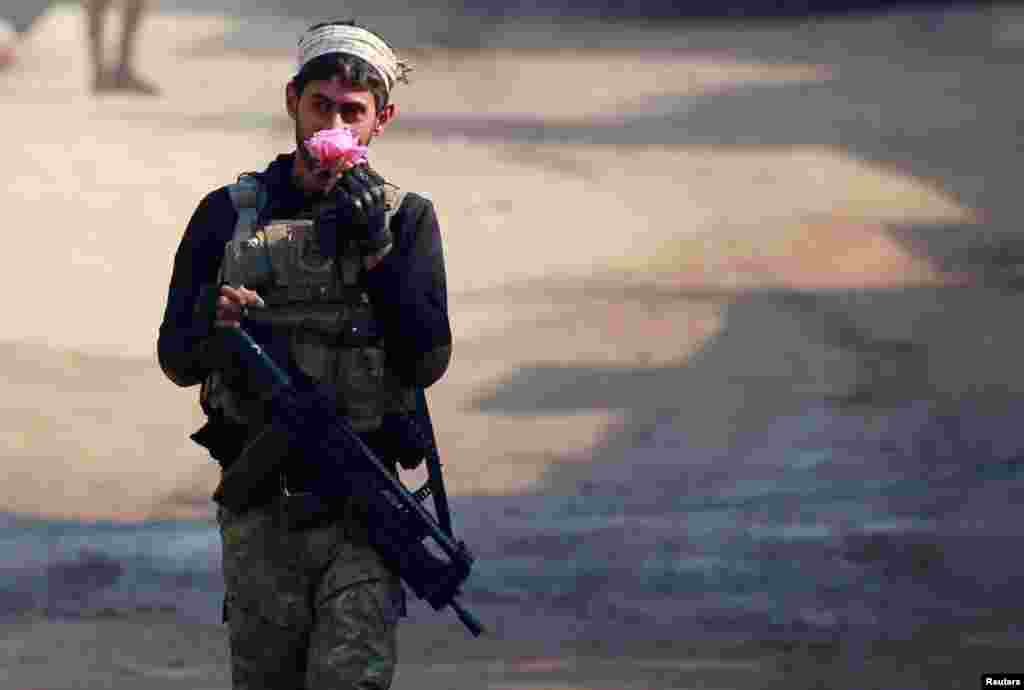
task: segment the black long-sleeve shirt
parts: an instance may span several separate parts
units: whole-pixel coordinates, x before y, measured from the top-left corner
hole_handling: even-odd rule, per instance
[[[366,275],[365,284],[376,313],[383,340],[396,373],[409,386],[427,387],[439,379],[447,368],[451,353],[451,332],[447,312],[446,280],[441,235],[433,204],[426,198],[410,192],[390,224],[394,238],[392,250]],[[238,217],[226,186],[207,194],[195,210],[176,253],[165,312],[158,336],[158,360],[165,374],[180,387],[199,384],[213,367],[203,343],[208,329],[194,319],[196,301],[203,285],[215,284],[226,243],[232,238]],[[294,184],[291,173],[295,154],[280,155],[259,176],[268,190],[269,202],[260,213],[260,220],[294,217],[309,206],[309,200]]]

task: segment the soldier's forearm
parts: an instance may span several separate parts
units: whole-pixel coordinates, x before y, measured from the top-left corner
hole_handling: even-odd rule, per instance
[[[200,341],[186,333],[167,330],[161,332],[158,342],[158,360],[162,370],[169,379],[177,385],[183,387],[193,386],[201,382],[205,374],[204,369],[201,365],[203,354]]]

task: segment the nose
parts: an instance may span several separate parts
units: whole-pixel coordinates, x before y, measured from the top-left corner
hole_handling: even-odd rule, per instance
[[[330,128],[341,128],[346,124],[340,110],[334,110],[330,118]]]

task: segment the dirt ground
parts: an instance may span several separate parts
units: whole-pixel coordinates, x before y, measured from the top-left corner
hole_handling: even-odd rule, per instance
[[[569,57],[502,51],[461,54],[442,51],[417,53],[418,77],[398,102],[406,111],[376,146],[376,164],[402,185],[434,197],[444,230],[456,355],[448,375],[429,392],[455,493],[503,492],[538,481],[547,457],[587,448],[611,421],[611,413],[495,416],[473,411],[466,401],[529,361],[651,366],[685,359],[721,329],[724,310],[743,290],[760,286],[817,289],[934,285],[952,280],[885,233],[886,223],[969,223],[974,213],[932,182],[859,160],[822,144],[789,147],[595,144],[518,140],[522,121],[557,128],[638,129],[622,121],[645,114],[660,94],[696,99],[725,90],[827,81],[831,65],[759,63],[702,52],[616,54],[615,69],[631,78],[609,89],[605,55],[587,51]],[[17,229],[17,251],[0,278],[7,294],[23,294],[1,326],[11,391],[0,417],[11,472],[2,489],[4,504],[17,513],[126,519],[196,510],[168,505],[167,496],[202,496],[216,481],[215,468],[186,437],[199,421],[194,390],[177,390],[154,367],[155,340],[174,251],[186,221],[202,195],[287,148],[289,135],[281,101],[291,56],[214,51],[215,39],[238,28],[220,17],[156,15],[147,22],[139,63],[159,79],[166,95],[157,100],[110,96],[95,100],[88,92],[81,17],[74,6],[60,5],[39,20],[21,50],[21,62],[3,81],[9,178],[3,192],[6,221]],[[723,299],[680,302],[673,313],[619,308],[582,279],[602,283],[719,291]],[[38,265],[61,266],[51,280],[38,281]],[[62,488],[59,504],[42,498],[56,484]],[[537,82],[549,84],[550,97],[533,97]],[[467,120],[496,130],[478,136]],[[487,472],[480,472],[480,449],[487,448]],[[569,313],[577,328],[564,328]]]
[[[999,13],[955,13],[926,26],[912,17],[755,27],[709,27],[651,41],[657,50],[414,49],[415,83],[395,95],[403,112],[374,148],[375,164],[399,185],[427,193],[437,204],[445,240],[456,354],[447,376],[428,392],[453,495],[510,494],[546,486],[555,467],[576,463],[568,477],[584,475],[590,454],[636,410],[687,410],[695,443],[714,448],[808,397],[877,401],[909,395],[995,400],[1024,388],[1016,363],[1020,335],[1011,314],[1018,305],[1013,85],[1024,46],[1024,14],[1008,6]],[[200,423],[195,389],[176,389],[155,366],[155,342],[175,249],[189,215],[204,194],[287,149],[291,135],[283,110],[283,89],[292,67],[288,51],[237,48],[246,26],[221,16],[156,14],[146,22],[139,63],[165,90],[158,100],[89,94],[83,22],[76,5],[58,5],[39,20],[19,49],[19,63],[0,76],[4,161],[0,199],[8,237],[0,291],[7,296],[0,331],[0,440],[5,473],[0,504],[9,513],[79,519],[209,518],[217,468],[187,437]],[[532,642],[529,620],[503,609],[508,628],[491,640],[456,645],[463,631],[424,615],[402,632],[407,655],[395,687],[591,690],[638,688],[973,688],[976,668],[1007,668],[1020,641],[991,629],[937,636],[933,644],[870,650],[736,645],[725,650],[691,639],[627,652],[628,642],[578,634]],[[228,688],[223,628],[186,624],[156,612],[73,621],[22,620],[1,625],[0,685],[17,690],[81,687]],[[644,399],[543,412],[486,410],[480,404],[524,369],[539,364],[644,370],[693,367],[692,390],[653,389]],[[926,372],[889,355],[926,344]],[[567,632],[574,622],[551,619],[546,624]]]

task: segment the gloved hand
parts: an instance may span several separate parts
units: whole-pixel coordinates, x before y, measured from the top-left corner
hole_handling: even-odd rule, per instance
[[[319,213],[315,221],[323,252],[329,256],[336,256],[340,245],[346,239],[355,239],[363,256],[371,256],[379,253],[394,240],[386,221],[385,180],[366,165],[360,164],[345,170],[328,196],[329,201]]]

